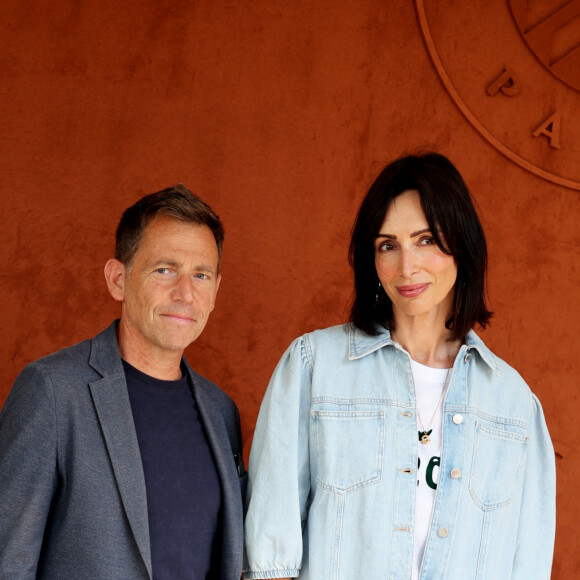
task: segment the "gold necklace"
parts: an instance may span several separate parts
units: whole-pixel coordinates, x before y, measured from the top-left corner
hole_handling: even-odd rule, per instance
[[[417,405],[417,416],[419,420],[422,431],[419,432],[419,441],[423,444],[428,444],[431,440],[429,436],[432,431],[430,428],[446,391],[447,381],[451,368],[448,368],[441,394],[438,401],[428,426],[426,430],[423,423]]]

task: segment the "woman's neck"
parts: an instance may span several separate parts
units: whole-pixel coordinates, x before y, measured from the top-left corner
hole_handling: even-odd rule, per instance
[[[443,326],[418,323],[412,320],[396,321],[395,328],[391,333],[391,337],[407,351],[413,360],[423,365],[438,368],[451,368],[461,346],[461,342],[452,338],[452,332]]]

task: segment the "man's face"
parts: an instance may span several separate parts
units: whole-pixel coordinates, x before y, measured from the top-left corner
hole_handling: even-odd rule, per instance
[[[218,251],[213,234],[207,226],[183,222],[167,217],[159,217],[148,225],[132,262],[128,268],[115,261],[122,271],[116,284],[120,288],[116,295],[108,283],[113,297],[122,302],[120,337],[120,347],[123,358],[137,362],[142,359],[149,364],[162,363],[167,360],[173,360],[200,335],[214,306],[220,279],[218,272]]]

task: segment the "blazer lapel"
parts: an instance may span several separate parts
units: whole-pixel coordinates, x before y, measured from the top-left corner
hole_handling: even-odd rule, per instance
[[[212,452],[221,485],[223,503],[222,578],[232,578],[239,577],[239,568],[241,564],[241,555],[243,551],[243,534],[242,530],[243,512],[240,483],[228,432],[217,401],[212,398],[204,384],[204,379],[192,371],[186,362],[188,373],[193,392],[205,430],[209,445]]]
[[[134,425],[124,372],[118,350],[116,339],[115,324],[93,339],[90,363],[104,378],[88,383],[111,461],[124,508],[139,550],[151,577],[152,573],[146,489],[139,447]]]
[[[230,486],[232,480],[237,483],[238,478],[228,433],[220,410],[217,406],[216,401],[211,398],[204,387],[199,378],[195,376],[187,366],[189,377],[193,392],[213,455],[222,485]]]

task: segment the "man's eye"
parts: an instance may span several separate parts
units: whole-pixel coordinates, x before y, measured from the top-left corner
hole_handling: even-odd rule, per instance
[[[159,274],[164,275],[169,273],[169,269],[167,268],[159,268],[155,271]]]
[[[195,276],[196,278],[204,280],[208,278],[208,275],[203,273],[199,273],[195,274]]]

